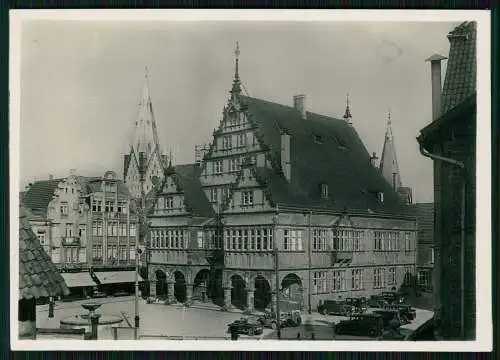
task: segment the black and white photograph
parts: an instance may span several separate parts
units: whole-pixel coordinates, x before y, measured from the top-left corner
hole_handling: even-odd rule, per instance
[[[491,351],[492,341],[491,267],[490,18],[489,11],[261,11],[141,10],[30,11],[11,11],[10,85],[11,267],[11,337],[14,350],[208,350],[219,349],[355,351]]]

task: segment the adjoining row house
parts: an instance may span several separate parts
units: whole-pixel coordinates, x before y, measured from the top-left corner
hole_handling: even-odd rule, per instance
[[[435,244],[434,248],[435,260],[433,278],[436,338],[447,340],[473,340],[476,335],[476,270],[475,255],[476,241],[475,237],[476,157],[476,50],[477,24],[473,22],[464,22],[450,32],[447,36],[450,42],[450,47],[444,84],[441,88],[441,61],[447,59],[440,55],[433,55],[428,59],[431,63],[432,85],[432,122],[422,129],[418,141],[422,155],[431,158],[434,163],[434,192],[435,210],[434,233]]]
[[[118,180],[114,172],[108,171],[101,177],[89,177],[79,176],[72,170],[67,178],[41,180],[30,184],[22,196],[27,212],[27,217],[41,245],[52,261],[61,272],[73,294],[90,295],[93,288],[98,287],[106,292],[117,288],[132,291],[135,273],[135,258],[138,233],[137,228],[137,216],[130,201],[130,194],[122,181]]]
[[[417,265],[416,284],[421,292],[432,294],[433,288],[433,269],[435,260],[434,251],[434,203],[416,203],[411,205],[411,206],[415,213],[417,220],[418,233],[417,234]]]
[[[155,205],[150,215],[150,261],[148,266],[151,295],[174,301],[190,301],[196,298],[218,300],[221,305],[265,308],[276,304],[279,296],[297,301],[310,311],[314,310],[320,300],[369,295],[401,287],[414,276],[416,260],[416,221],[407,204],[411,201],[411,192],[401,186],[394,154],[384,155],[387,160],[379,168],[354,129],[349,104],[342,120],[307,111],[305,95],[294,96],[292,107],[243,95],[239,76],[237,51],[235,76],[229,100],[223,111],[223,118],[213,135],[213,141],[201,162],[168,167],[164,184],[158,192]],[[385,179],[381,170],[389,168],[390,179]]]

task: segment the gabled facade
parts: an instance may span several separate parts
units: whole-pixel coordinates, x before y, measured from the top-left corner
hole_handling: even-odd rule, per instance
[[[42,247],[55,265],[66,276],[67,272],[84,274],[66,279],[73,292],[78,287],[78,292],[100,284],[90,279],[89,272],[110,270],[123,271],[134,268],[138,234],[138,218],[130,204],[130,194],[122,181],[110,170],[101,177],[87,177],[77,175],[73,169],[69,176],[64,178],[37,181],[30,185],[23,197],[27,218]]]
[[[139,113],[137,119],[134,124],[132,141],[130,145],[129,153],[124,155],[124,159],[123,178],[133,198],[138,199],[144,194],[150,192],[153,188],[156,178],[161,181],[163,178],[164,169],[167,162],[167,156],[163,154],[159,144],[157,126],[153,111],[152,101],[150,95],[147,76],[139,105]]]
[[[279,289],[280,298],[286,298],[309,310],[314,310],[320,300],[353,296],[365,296],[405,285],[415,273],[415,220],[397,194],[370,162],[370,156],[352,125],[350,111],[345,119],[339,120],[307,111],[304,94],[295,96],[292,107],[242,95],[237,56],[236,70],[230,97],[223,113],[223,119],[214,133],[210,148],[199,167],[195,164],[174,167],[167,181],[168,186],[158,195],[157,208],[151,218],[152,255],[149,273],[152,296],[165,297],[172,301],[190,301],[194,298],[215,300],[226,306],[259,307],[274,307],[279,299],[275,289]],[[172,235],[175,245],[182,233],[182,247],[168,248]]]

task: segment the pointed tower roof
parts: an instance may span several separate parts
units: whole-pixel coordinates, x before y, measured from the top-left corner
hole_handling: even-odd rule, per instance
[[[397,191],[402,185],[398,162],[397,159],[394,141],[394,137],[392,132],[391,121],[391,114],[389,110],[388,116],[387,125],[381,159],[380,164],[380,170],[383,176],[390,185]]]
[[[159,145],[156,123],[154,116],[148,81],[148,70],[146,66],[144,87],[139,105],[139,114],[134,125],[133,138],[131,146],[136,154],[142,152],[146,153],[148,157],[156,149],[160,150]]]
[[[236,42],[236,48],[234,53],[235,55],[235,74],[233,82],[233,84],[231,92],[233,95],[239,95],[241,92],[241,82],[239,76],[239,54],[240,56],[239,42]]]
[[[345,112],[343,116],[344,120],[349,124],[352,124],[352,115],[350,110],[349,95],[348,93],[346,96],[346,107]]]

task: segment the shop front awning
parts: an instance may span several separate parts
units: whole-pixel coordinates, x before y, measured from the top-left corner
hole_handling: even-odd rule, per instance
[[[108,272],[95,272],[95,274],[102,284],[125,283],[131,283],[135,282],[135,271],[112,271]],[[143,281],[142,277],[138,273],[138,281]]]
[[[88,272],[79,272],[77,273],[61,273],[65,281],[67,286],[71,288],[78,287],[86,287],[95,286],[96,284],[93,280]]]

